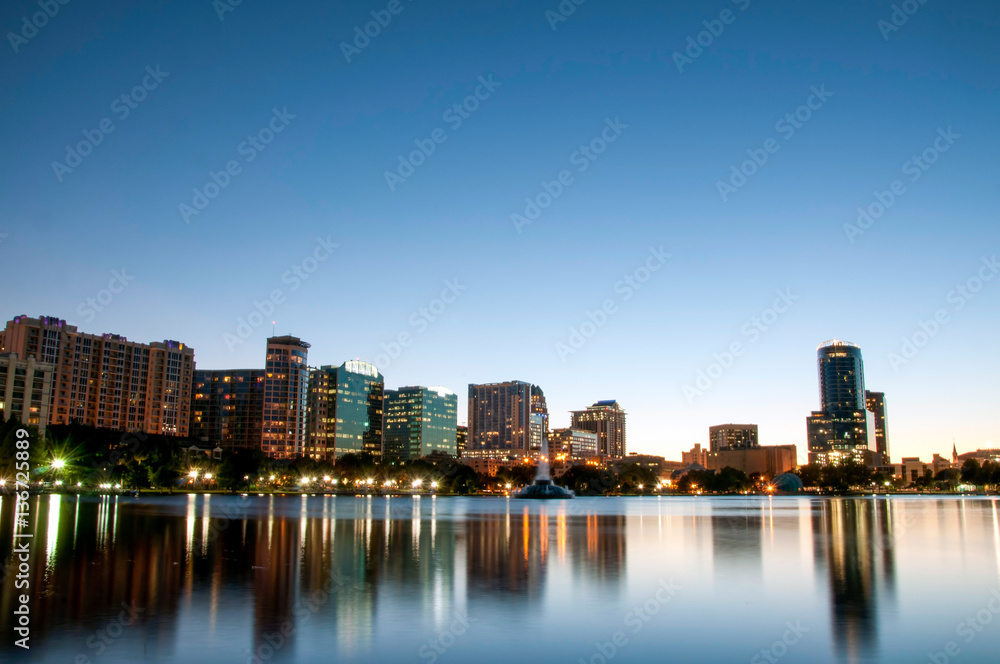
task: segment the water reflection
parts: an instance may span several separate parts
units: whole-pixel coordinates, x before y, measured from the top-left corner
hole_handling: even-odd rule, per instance
[[[893,661],[892,653],[920,652],[920,634],[909,633],[900,620],[923,590],[925,574],[960,555],[961,569],[951,588],[995,586],[1000,578],[1000,518],[995,501],[984,499],[583,499],[554,506],[493,499],[345,497],[236,497],[193,495],[173,498],[33,496],[29,509],[35,524],[28,577],[33,592],[31,661],[65,661],[98,654],[92,637],[126,606],[137,610],[137,621],[101,652],[101,661],[183,660],[364,661],[379,657],[418,660],[421,646],[447,631],[458,616],[471,616],[470,636],[457,641],[447,656],[457,661],[478,652],[479,661],[511,661],[525,642],[545,641],[550,652],[572,661],[588,657],[595,638],[607,638],[632,607],[668,578],[681,584],[676,607],[659,630],[644,632],[618,660],[639,662],[663,651],[749,660],[788,619],[811,620],[811,645],[797,654],[802,661]],[[13,594],[14,499],[0,499],[0,559],[6,570],[0,605],[0,626],[10,634]],[[5,642],[0,648],[5,660],[24,655]],[[719,639],[718,625],[732,626],[727,639]],[[944,625],[963,617],[945,615]]]

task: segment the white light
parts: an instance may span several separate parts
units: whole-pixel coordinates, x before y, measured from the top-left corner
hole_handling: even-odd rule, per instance
[[[54,459],[52,462],[52,467],[55,469],[62,469],[66,464],[65,460],[61,459]]]
[[[64,483],[61,480],[57,480],[55,483],[55,485],[60,486]]]
[[[431,483],[431,487],[432,489],[436,489],[438,486],[438,482],[435,481]]]
[[[196,478],[198,475],[198,471],[196,470],[193,470],[189,471],[189,477],[194,478]]]
[[[206,473],[204,477],[208,480],[211,480],[213,476],[212,473]]]
[[[419,488],[422,484],[423,480],[419,479],[415,479],[417,480],[413,480],[412,485],[415,488]]]

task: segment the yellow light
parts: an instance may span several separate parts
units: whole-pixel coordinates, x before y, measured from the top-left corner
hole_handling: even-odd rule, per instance
[[[198,471],[196,470],[193,470],[189,471],[189,477],[194,478],[196,478],[198,475]]]
[[[66,464],[65,460],[61,459],[54,459],[52,462],[52,467],[57,470],[63,468]]]
[[[329,476],[324,476],[324,481],[328,483],[331,481],[331,477]]]
[[[438,481],[437,483],[436,481],[431,483],[431,487],[432,489],[436,489],[438,485]]]
[[[213,476],[212,473],[206,473],[204,477],[208,480],[211,480]]]
[[[271,475],[269,478],[270,481],[274,481],[275,480],[275,476]]]

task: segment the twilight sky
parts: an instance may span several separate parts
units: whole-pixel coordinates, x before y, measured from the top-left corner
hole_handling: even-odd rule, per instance
[[[678,458],[718,422],[758,422],[762,444],[796,443],[805,462],[805,417],[818,406],[815,347],[833,336],[862,345],[868,388],[887,392],[891,456],[919,455],[1000,445],[997,331],[1000,307],[998,203],[1000,8],[995,2],[912,2],[894,20],[892,2],[702,1],[670,4],[589,0],[564,17],[557,2],[297,2],[204,0],[182,3],[70,2],[46,18],[35,2],[10,1],[0,10],[3,149],[0,153],[0,258],[4,262],[3,315],[57,315],[89,332],[116,332],[143,342],[172,338],[193,345],[200,368],[261,367],[270,326],[312,342],[311,365],[361,358],[378,364],[388,385],[444,385],[459,393],[461,423],[467,383],[522,379],[544,388],[555,427],[568,425],[568,411],[613,397],[628,409],[628,449]]]

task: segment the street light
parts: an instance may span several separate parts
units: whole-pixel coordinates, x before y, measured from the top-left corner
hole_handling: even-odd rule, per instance
[[[61,459],[54,459],[51,464],[54,469],[58,470],[63,468],[66,464],[65,460]]]
[[[213,474],[211,473],[206,473],[204,477],[206,480],[210,480],[213,478]]]
[[[431,483],[431,487],[432,489],[436,489],[438,486],[438,482],[435,481]]]
[[[197,477],[198,475],[198,470],[194,469],[188,472],[188,474],[192,479]]]
[[[415,479],[417,480],[413,480],[412,485],[413,488],[419,488],[422,484],[423,480],[421,479]]]

